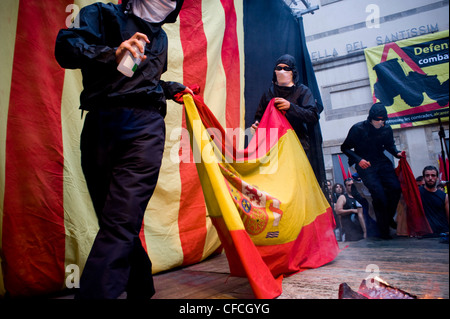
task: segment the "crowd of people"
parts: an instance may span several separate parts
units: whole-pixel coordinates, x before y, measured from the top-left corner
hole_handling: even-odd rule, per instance
[[[344,185],[327,180],[327,192],[329,203],[332,208],[336,223],[335,235],[338,241],[353,241],[365,238],[381,238],[376,221],[371,195],[361,178],[360,179],[356,172],[353,176],[344,180]],[[417,186],[419,190],[424,216],[432,231],[433,232],[419,237],[440,237],[442,243],[448,243],[449,233],[449,208],[447,187],[445,181],[439,181],[439,170],[434,166],[425,166],[422,174],[416,178]],[[390,237],[384,239],[392,238],[392,236],[399,236],[396,231],[397,225],[396,219],[397,215],[395,213],[393,217],[390,221],[389,228]]]
[[[399,159],[406,157],[405,151],[399,151],[395,145],[392,128],[386,122],[388,116],[386,108],[382,103],[377,102],[370,108],[367,120],[356,123],[350,129],[346,138],[341,146],[341,150],[349,159],[349,166],[354,165],[358,182],[354,183],[353,178],[345,179],[343,188],[339,183],[332,186],[329,200],[333,208],[338,227],[337,232],[340,239],[350,241],[370,237],[375,237],[383,239],[391,239],[397,225],[395,218],[402,193],[402,189],[394,168],[394,163],[386,156],[386,152]],[[435,166],[426,166],[421,177],[415,178],[419,187],[422,205],[425,217],[432,231],[428,236],[442,236],[448,243],[449,223],[449,215],[448,196],[444,191],[445,187],[439,188],[443,184],[438,181],[439,172]],[[365,189],[365,196],[361,196],[356,187],[357,183],[363,185]],[[374,221],[377,227],[372,232],[372,225]],[[365,216],[363,207],[367,210]]]

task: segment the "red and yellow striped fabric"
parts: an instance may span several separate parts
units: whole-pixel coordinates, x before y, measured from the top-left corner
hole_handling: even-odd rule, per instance
[[[319,186],[305,153],[295,133],[284,115],[275,108],[272,99],[247,149],[239,150],[234,141],[220,125],[200,97],[184,96],[190,132],[193,140],[193,152],[201,155],[201,160],[197,166],[209,213],[217,229],[226,252],[232,275],[247,276],[256,298],[274,298],[281,294],[281,280],[284,276],[293,274],[308,268],[316,268],[333,260],[340,251],[333,231],[335,224],[331,209]]]
[[[83,122],[80,118],[79,95],[82,89],[80,70],[65,70],[59,67],[54,58],[54,48],[57,32],[67,24],[79,8],[96,1],[50,0],[4,0],[0,14],[1,53],[0,96],[0,254],[2,266],[0,277],[0,296],[7,291],[13,296],[28,296],[54,292],[65,288],[66,266],[73,264],[82,270],[98,228],[97,222],[80,166],[79,138]],[[177,23],[163,26],[169,37],[169,70],[162,79],[200,85],[203,99],[214,107],[213,112],[223,126],[238,128],[244,126],[243,61],[243,0],[185,0]],[[165,152],[157,188],[149,204],[141,233],[141,237],[157,272],[201,261],[220,248],[220,240],[208,214],[195,164],[180,152],[188,141],[181,138],[180,128],[185,125],[183,107],[170,101],[166,118],[167,138]]]

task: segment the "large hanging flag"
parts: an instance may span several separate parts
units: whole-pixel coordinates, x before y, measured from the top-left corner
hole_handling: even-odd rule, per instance
[[[0,15],[0,31],[2,42],[0,85],[0,253],[2,267],[0,273],[0,296],[7,290],[12,296],[26,296],[52,293],[72,286],[81,273],[98,229],[98,225],[81,168],[79,142],[83,121],[80,117],[79,98],[82,87],[81,70],[63,70],[54,59],[55,38],[59,30],[76,24],[76,17],[82,7],[97,1],[65,0],[46,1],[36,0],[5,0]],[[244,111],[243,86],[243,0],[186,0],[176,23],[163,26],[169,38],[168,72],[163,75],[163,79],[189,84],[196,83],[200,85],[204,99],[214,106],[214,113],[224,126],[242,128]],[[185,142],[180,140],[179,129],[185,125],[182,106],[170,101],[166,118],[166,146],[157,188],[148,206],[141,233],[141,239],[153,263],[154,273],[199,262],[218,250],[221,243],[208,215],[195,165],[178,152]]]
[[[201,98],[186,95],[184,99],[188,124],[194,155],[210,217],[218,231],[228,259],[232,275],[246,275],[257,298],[273,298],[281,294],[281,279],[286,275],[290,275],[308,268],[316,268],[333,260],[337,255],[339,250],[333,230],[335,226],[331,208],[319,186],[307,157],[295,133],[284,115],[276,109],[272,99],[247,149],[239,150],[231,131],[223,129],[204,103]]]

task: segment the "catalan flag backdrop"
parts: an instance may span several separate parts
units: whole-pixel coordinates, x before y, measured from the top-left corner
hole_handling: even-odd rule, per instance
[[[80,70],[63,70],[56,62],[53,54],[57,32],[71,23],[80,9],[96,0],[3,0],[0,12],[0,68],[0,262],[0,296],[7,292],[13,296],[29,296],[47,294],[64,289],[66,277],[71,274],[72,265],[78,265],[81,272],[98,229],[97,222],[81,169],[80,161],[79,138],[83,123],[79,109],[79,95],[83,88]],[[177,22],[164,26],[169,38],[169,66],[162,79],[176,81],[189,85],[196,84],[200,86],[200,95],[222,127],[244,129],[246,115],[252,118],[261,94],[256,89],[264,90],[270,84],[271,70],[267,76],[267,82],[255,73],[258,65],[271,68],[276,58],[285,53],[296,56],[300,67],[299,51],[307,57],[307,53],[290,45],[299,42],[299,29],[286,28],[286,23],[298,26],[283,1],[237,0],[185,0]],[[179,266],[192,264],[203,260],[221,247],[220,239],[213,222],[217,224],[206,205],[200,179],[190,154],[181,151],[190,148],[189,139],[181,138],[180,128],[186,127],[185,113],[182,106],[169,101],[166,122],[166,146],[157,188],[148,206],[141,233],[141,238],[153,263],[155,273]],[[281,36],[274,30],[290,30],[289,41],[271,41]],[[246,98],[244,92],[249,82],[255,96]],[[268,25],[269,18],[273,21],[263,35],[257,32]],[[255,41],[253,34],[265,37],[266,41]],[[253,67],[246,77],[245,72],[248,65]]]

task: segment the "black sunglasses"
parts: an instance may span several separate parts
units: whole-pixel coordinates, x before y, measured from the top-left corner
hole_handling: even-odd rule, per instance
[[[276,65],[275,70],[279,71],[283,70],[288,71],[292,71],[292,68],[288,66],[277,66]]]

